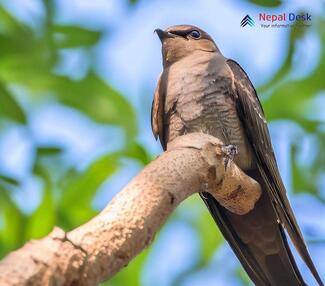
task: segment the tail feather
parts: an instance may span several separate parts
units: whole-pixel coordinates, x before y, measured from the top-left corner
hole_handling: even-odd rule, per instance
[[[256,286],[275,286],[280,285],[293,286],[306,285],[302,277],[296,264],[287,241],[285,233],[281,225],[278,223],[276,215],[271,202],[265,191],[262,196],[252,211],[245,215],[237,215],[228,211],[219,204],[208,192],[201,195],[202,199],[204,200],[221,231],[232,248],[246,271]]]

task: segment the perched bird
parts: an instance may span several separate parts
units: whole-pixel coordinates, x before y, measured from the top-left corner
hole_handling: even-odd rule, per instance
[[[248,175],[260,183],[262,190],[262,195],[252,211],[244,215],[236,215],[220,205],[211,194],[202,192],[201,196],[223,234],[251,279],[257,286],[291,286],[306,285],[288,245],[285,231],[288,233],[294,245],[314,276],[319,285],[323,284],[309,254],[304,240],[286,195],[286,191],[279,172],[273,150],[267,125],[262,107],[255,90],[248,76],[238,63],[224,57],[211,37],[205,32],[197,27],[188,25],[179,25],[170,27],[164,31],[160,29],[155,29],[162,43],[163,71],[157,84],[152,107],[152,127],[154,135],[159,138],[164,150],[168,142],[181,135],[193,132],[203,132],[219,138],[226,144],[238,146],[238,153],[233,160]]]

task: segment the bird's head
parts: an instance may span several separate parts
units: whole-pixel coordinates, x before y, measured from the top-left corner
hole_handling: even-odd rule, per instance
[[[219,51],[215,43],[209,34],[197,27],[190,25],[177,25],[169,27],[165,30],[157,29],[155,31],[161,40],[162,46],[163,63],[164,67],[168,66],[177,61],[191,54],[196,51],[200,51],[213,52]]]

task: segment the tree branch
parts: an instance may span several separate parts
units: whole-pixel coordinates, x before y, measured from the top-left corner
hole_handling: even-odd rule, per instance
[[[11,253],[0,262],[0,285],[95,285],[113,276],[133,258],[151,243],[155,234],[178,204],[194,193],[208,190],[224,206],[235,213],[240,214],[246,213],[253,208],[261,193],[258,183],[247,176],[231,161],[227,164],[228,160],[222,150],[222,142],[216,138],[199,133],[194,133],[177,138],[168,146],[168,150],[148,165],[120,192],[113,199],[101,213],[85,224],[67,233],[57,227],[45,238],[27,243],[21,248]]]

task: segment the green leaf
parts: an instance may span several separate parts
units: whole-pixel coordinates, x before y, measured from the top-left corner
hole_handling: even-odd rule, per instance
[[[1,101],[0,108],[0,116],[3,116],[15,121],[19,123],[26,124],[27,121],[26,116],[23,110],[15,99],[13,95],[9,93],[9,92],[0,82],[0,103]]]
[[[323,48],[318,67],[308,76],[304,79],[298,80],[289,79],[279,84],[274,88],[270,97],[263,101],[263,106],[268,120],[283,119],[288,119],[296,122],[306,130],[309,132],[315,132],[318,128],[321,122],[313,121],[308,118],[308,109],[306,108],[317,94],[325,89],[325,81],[323,80],[323,76],[325,68],[325,49]],[[319,31],[323,42],[325,42],[325,31],[324,33],[325,22],[321,20]]]
[[[60,147],[54,146],[44,147],[40,146],[36,148],[36,156],[55,156],[61,154],[62,150]]]
[[[24,64],[20,67],[16,66],[17,62],[13,67],[6,69],[6,80],[19,82],[24,84],[33,91],[37,91],[41,96],[45,93],[50,93],[58,98],[59,101],[84,113],[96,121],[100,123],[117,125],[124,129],[129,140],[135,137],[137,132],[137,122],[135,112],[130,103],[120,94],[100,78],[95,73],[91,73],[81,80],[76,81],[64,76],[50,75],[46,66],[38,66],[33,69],[28,67],[33,63],[28,63]],[[0,64],[0,74],[1,72],[1,62]]]
[[[43,191],[43,198],[41,203],[35,212],[28,218],[26,222],[25,235],[25,240],[35,239],[43,237],[51,231],[55,224],[56,218],[56,212],[53,197],[51,190],[51,186],[46,185]]]
[[[55,43],[56,47],[61,48],[73,48],[83,46],[91,46],[97,43],[101,36],[101,32],[96,31],[92,31],[78,26],[60,25],[53,25],[53,31],[56,35],[55,39]]]
[[[224,241],[223,237],[211,215],[207,209],[199,195],[192,195],[183,202],[181,207],[186,209],[192,215],[185,217],[186,221],[190,224],[197,233],[200,240],[201,251],[201,255],[200,260],[196,268],[200,268],[208,263],[213,255],[220,245],[222,245]],[[184,219],[184,216],[179,218]]]
[[[14,17],[3,7],[0,6],[0,32],[5,32],[16,33],[20,32],[26,28]]]
[[[282,1],[278,0],[250,0],[248,1],[256,5],[264,7],[277,7],[281,5],[282,3]]]
[[[317,174],[316,170],[310,170],[301,166],[298,165],[297,158],[297,150],[296,146],[292,146],[291,149],[291,164],[292,180],[293,190],[295,193],[308,192],[314,194],[318,194],[317,179]]]
[[[45,93],[49,93],[57,97],[59,101],[80,111],[86,114],[99,123],[112,124],[122,127],[126,132],[128,139],[135,137],[137,132],[137,122],[135,112],[130,103],[120,94],[100,78],[94,73],[89,73],[86,77],[79,81],[75,81],[67,77],[54,75],[49,73],[50,68],[47,63],[34,64],[39,60],[25,57],[12,57],[3,62],[0,62],[0,74],[8,81],[16,82],[28,87],[31,91],[37,92],[41,95]]]
[[[3,80],[9,83],[14,83],[19,84],[27,88],[27,90],[36,91],[40,91],[48,93],[52,91],[49,88],[53,82],[54,77],[51,73],[51,69],[55,66],[50,62],[54,60],[48,55],[45,55],[43,51],[44,60],[42,58],[42,54],[26,53],[21,53],[13,55],[8,55],[0,61],[0,74]]]
[[[266,91],[275,86],[280,82],[284,80],[290,71],[292,67],[293,60],[295,49],[297,42],[298,41],[305,36],[307,29],[306,27],[298,26],[299,25],[295,25],[291,28],[290,33],[290,35],[288,39],[288,49],[285,61],[284,62],[281,67],[266,84],[258,88],[258,93],[261,93]],[[296,24],[297,22],[293,23]]]
[[[24,220],[24,216],[12,200],[9,195],[9,191],[6,190],[0,187],[0,257],[1,257],[8,252],[22,245],[23,241]]]
[[[120,165],[118,158],[115,154],[110,154],[102,157],[93,162],[85,171],[78,173],[74,172],[68,173],[62,187],[63,189],[62,196],[58,202],[58,206],[60,218],[66,227],[73,227],[82,223],[90,219],[96,213],[91,206],[94,196],[101,184],[119,169]]]
[[[98,122],[107,124],[113,124],[124,128],[128,137],[131,138],[135,136],[137,132],[137,125],[135,111],[127,100],[109,85],[100,78],[94,73],[90,73],[83,79],[79,81],[74,81],[65,77],[56,77],[53,88],[57,93],[59,100],[65,104],[73,107],[83,112]]]
[[[1,181],[6,184],[12,185],[18,187],[20,185],[19,181],[18,181],[15,179],[11,177],[5,176],[7,175],[0,174],[0,184],[1,182]]]
[[[107,285],[108,286],[118,286],[125,285],[140,286],[142,285],[141,280],[141,276],[143,267],[146,261],[151,248],[150,247],[143,251],[137,256],[128,264],[126,268],[124,268],[119,272],[109,281],[105,283],[101,284],[101,286]]]
[[[201,241],[200,246],[201,244],[201,248],[202,260],[203,264],[207,264],[219,246],[221,246],[224,241],[223,237],[210,214],[206,208],[201,214],[199,218],[196,220],[195,227],[199,236]]]
[[[150,154],[147,151],[142,145],[136,142],[132,142],[131,144],[127,144],[127,145],[124,150],[124,151],[121,152],[121,155],[135,159],[142,163],[143,166],[147,165],[152,159]]]

